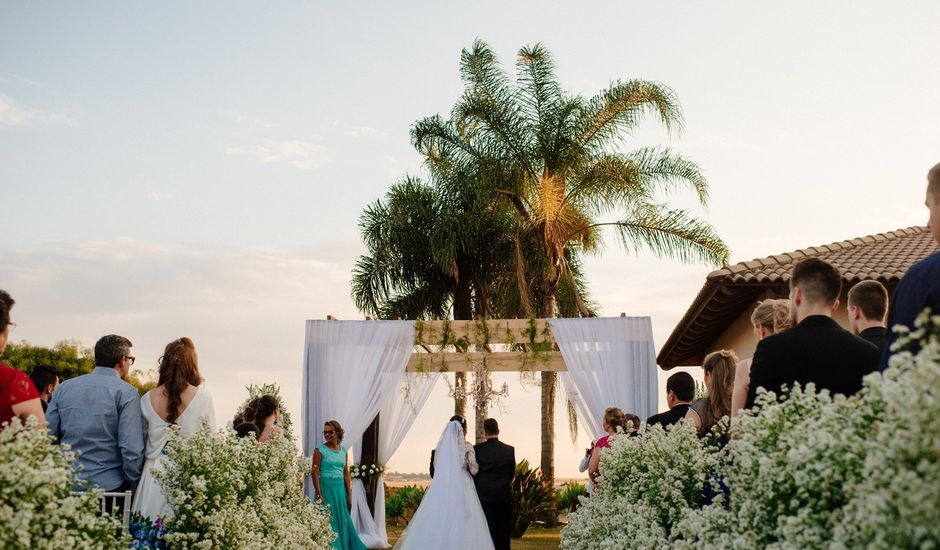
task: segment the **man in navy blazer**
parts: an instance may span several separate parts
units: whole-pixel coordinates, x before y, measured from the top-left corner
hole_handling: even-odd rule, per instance
[[[897,324],[912,328],[915,320],[925,308],[930,307],[933,315],[940,314],[940,252],[936,252],[914,265],[905,273],[894,294],[889,312],[887,345],[881,360],[881,370],[886,369],[890,353],[890,345],[897,339],[893,329]],[[928,226],[935,241],[940,245],[940,164],[936,164],[928,173],[925,203],[929,211]]]
[[[833,394],[851,395],[861,390],[863,377],[878,368],[881,353],[874,345],[845,330],[832,319],[832,313],[838,306],[842,283],[841,273],[832,265],[818,258],[808,258],[795,265],[790,280],[790,299],[799,324],[790,330],[767,337],[759,342],[753,358],[746,408],[753,407],[759,386],[779,394],[781,387],[798,383],[803,386],[813,382],[817,390],[827,389]]]

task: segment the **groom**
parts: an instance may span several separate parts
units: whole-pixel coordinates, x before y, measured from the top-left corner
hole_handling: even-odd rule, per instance
[[[496,550],[510,550],[510,534],[513,521],[511,487],[516,465],[513,447],[498,441],[499,428],[496,419],[489,418],[484,421],[483,426],[486,439],[474,447],[479,468],[474,480],[478,496],[480,500]]]

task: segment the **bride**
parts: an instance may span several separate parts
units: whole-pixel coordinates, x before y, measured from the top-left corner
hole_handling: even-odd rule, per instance
[[[448,421],[434,454],[434,477],[419,507],[405,531],[394,547],[395,550],[421,549],[460,550],[485,550],[494,548],[485,517],[471,475],[477,473],[478,467],[473,446],[464,440],[466,433],[466,419]]]

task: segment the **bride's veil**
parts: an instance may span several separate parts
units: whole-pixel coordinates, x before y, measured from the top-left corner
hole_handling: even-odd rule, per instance
[[[449,421],[443,432],[435,451],[435,477],[433,481],[441,481],[441,485],[447,485],[450,480],[442,478],[442,476],[456,476],[460,474],[464,465],[463,455],[464,449],[464,433],[461,424],[457,421]]]

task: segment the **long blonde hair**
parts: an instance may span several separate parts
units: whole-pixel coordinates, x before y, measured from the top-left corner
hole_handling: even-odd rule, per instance
[[[723,417],[731,415],[731,404],[735,373],[738,362],[738,358],[733,350],[720,350],[708,354],[703,361],[703,370],[710,375],[707,385],[707,394],[700,433],[706,432]]]

